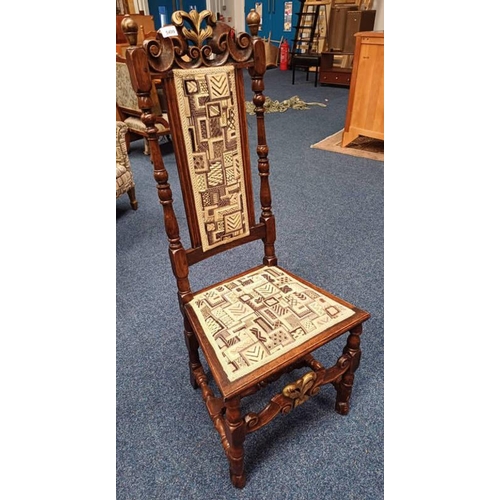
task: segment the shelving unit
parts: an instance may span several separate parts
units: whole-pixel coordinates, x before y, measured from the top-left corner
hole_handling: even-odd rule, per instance
[[[353,61],[355,44],[355,33],[362,31],[369,31],[373,30],[376,14],[376,10],[365,9],[360,11],[360,2],[349,4],[342,3],[332,5],[330,20],[330,27],[328,41],[329,49],[322,52],[320,63],[319,79],[321,84],[331,84],[349,86],[351,82],[352,65]]]
[[[296,68],[304,68],[306,71],[306,79],[308,79],[310,69],[314,67],[315,75],[315,86],[317,85],[321,56],[321,51],[326,50],[328,39],[328,11],[326,7],[330,5],[330,1],[306,1],[302,2],[300,12],[296,13],[297,18],[297,22],[295,26],[295,35],[293,39],[291,54],[292,84],[295,84],[295,72]]]

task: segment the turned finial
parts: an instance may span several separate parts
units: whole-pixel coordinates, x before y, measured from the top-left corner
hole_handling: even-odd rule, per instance
[[[136,21],[131,17],[127,13],[121,22],[121,28],[130,46],[137,46],[138,29],[138,25]]]
[[[257,13],[255,9],[251,9],[248,15],[247,16],[246,21],[250,31],[250,33],[253,37],[257,37],[258,35],[258,30],[260,23],[260,15]]]

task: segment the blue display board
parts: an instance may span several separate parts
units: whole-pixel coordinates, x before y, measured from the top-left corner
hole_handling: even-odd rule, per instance
[[[295,26],[297,22],[297,16],[294,14],[300,12],[301,2],[298,0],[262,0],[258,2],[250,0],[245,0],[245,13],[247,14],[252,8],[261,13],[261,28],[259,32],[259,36],[267,38],[271,32],[271,39],[278,41],[282,38],[287,39],[290,44],[295,34]],[[248,25],[244,28],[248,31]]]

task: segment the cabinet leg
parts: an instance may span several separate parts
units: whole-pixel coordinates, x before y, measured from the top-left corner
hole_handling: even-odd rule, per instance
[[[345,147],[359,136],[359,134],[353,130],[348,130],[344,129],[344,130],[341,143],[341,147]]]

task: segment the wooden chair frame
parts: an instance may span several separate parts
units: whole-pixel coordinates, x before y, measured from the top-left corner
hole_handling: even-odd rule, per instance
[[[233,485],[241,489],[246,483],[244,468],[244,442],[247,435],[256,431],[281,414],[285,414],[317,393],[324,384],[332,384],[337,391],[335,410],[344,415],[348,413],[354,375],[361,358],[360,339],[363,324],[370,314],[290,273],[291,278],[301,286],[306,286],[309,293],[334,300],[341,308],[348,307],[351,315],[269,362],[233,381],[223,366],[196,311],[195,298],[205,291],[192,292],[189,280],[189,268],[194,264],[228,249],[257,240],[262,240],[264,247],[263,264],[249,271],[259,274],[282,272],[275,254],[275,219],[272,211],[268,153],[264,121],[264,75],[266,71],[265,43],[257,34],[260,18],[253,8],[246,18],[251,34],[236,34],[232,28],[221,22],[209,11],[173,12],[172,25],[176,28],[177,36],[163,37],[159,30],[155,40],[145,40],[141,46],[137,45],[137,24],[131,19],[124,18],[122,28],[131,46],[126,50],[126,59],[147,130],[155,178],[169,244],[168,249],[173,271],[177,284],[180,309],[184,320],[184,334],[188,352],[191,386],[199,389],[227,456]],[[224,66],[230,66],[234,72],[237,107],[241,119],[237,125],[241,133],[242,159],[248,216],[248,233],[209,248],[204,245],[188,171],[188,142],[181,129],[183,117],[177,100],[175,79],[186,71],[219,70]],[[172,194],[160,149],[150,93],[159,79],[166,96],[176,160],[192,246],[186,249],[181,242],[178,222],[174,211]],[[251,77],[257,127],[257,148],[261,212],[259,220],[254,216],[250,164],[250,157],[246,123],[243,69],[247,69]],[[240,404],[241,399],[255,393],[287,372],[304,367],[311,370],[275,395],[263,410],[242,415]],[[327,369],[311,355],[313,351],[343,334],[348,334],[346,345],[336,363]],[[210,387],[199,357],[200,346],[219,392],[218,396]],[[213,286],[232,285],[247,274],[243,273]]]

